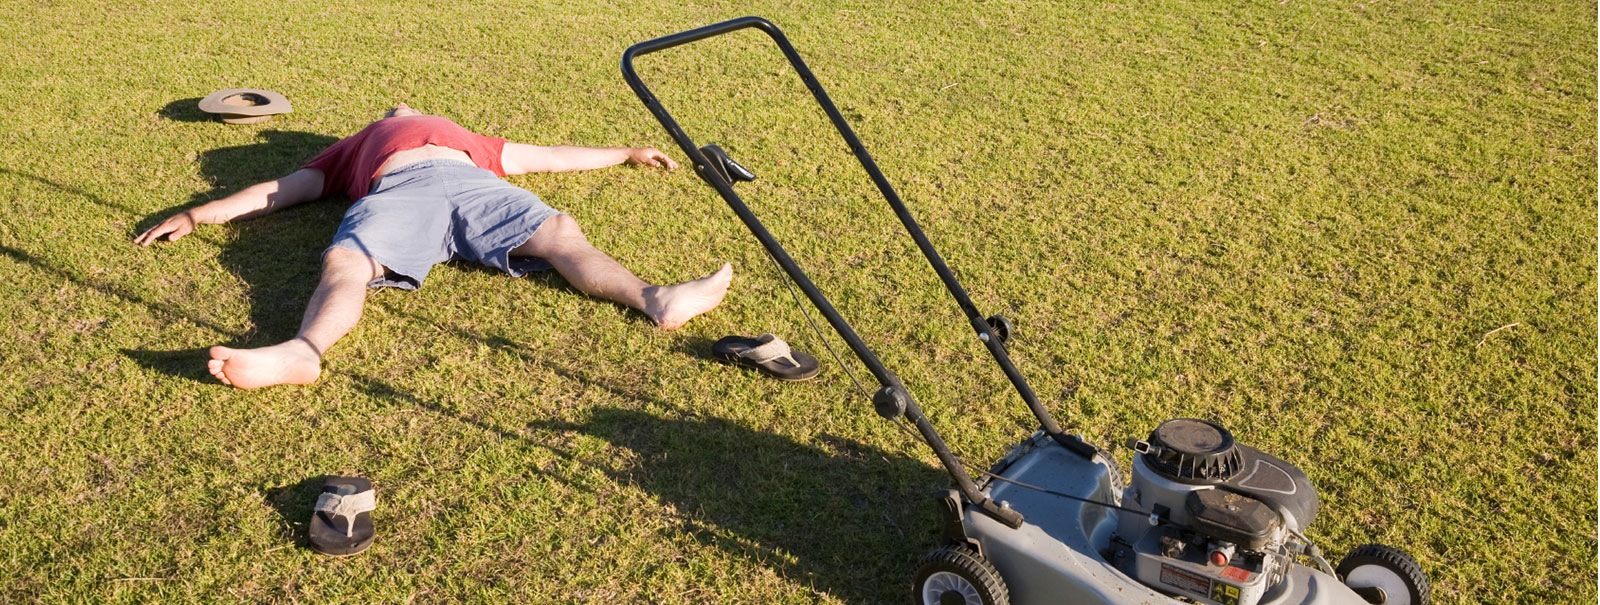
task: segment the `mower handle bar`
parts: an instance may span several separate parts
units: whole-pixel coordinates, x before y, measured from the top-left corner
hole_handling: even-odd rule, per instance
[[[1043,406],[1008,356],[1001,339],[994,332],[921,229],[805,63],[777,26],[761,17],[746,16],[638,43],[625,50],[621,67],[625,80],[692,162],[698,175],[714,188],[824,316],[883,387],[873,398],[880,414],[890,418],[904,412],[952,476],[963,495],[986,512],[1013,527],[1019,526],[1022,517],[1011,509],[1003,509],[979,493],[970,476],[926,418],[897,375],[888,370],[743,202],[709,159],[673,119],[635,71],[633,63],[636,57],[747,28],[758,28],[772,38],[845,141],[968,318],[971,325],[1037,419],[1045,433],[1068,450],[1092,459],[1099,451],[1075,436],[1065,435]]]

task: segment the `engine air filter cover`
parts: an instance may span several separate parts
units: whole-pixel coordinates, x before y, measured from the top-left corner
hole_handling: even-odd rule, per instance
[[[1243,465],[1243,458],[1230,432],[1217,424],[1199,419],[1181,418],[1166,421],[1154,430],[1147,441],[1149,448],[1142,454],[1145,463],[1159,474],[1173,480],[1193,484],[1211,484],[1224,482],[1240,471]]]

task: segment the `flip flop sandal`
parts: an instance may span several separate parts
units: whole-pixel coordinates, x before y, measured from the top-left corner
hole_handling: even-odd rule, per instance
[[[312,547],[320,553],[336,556],[346,556],[363,552],[371,545],[376,535],[370,513],[375,509],[376,493],[369,480],[358,477],[330,477],[326,479],[320,496],[315,505],[310,525],[309,536]]]
[[[817,359],[805,352],[792,350],[786,342],[771,334],[764,334],[757,338],[730,336],[718,340],[713,347],[714,355],[733,364],[756,369],[781,380],[798,381],[810,379],[819,373],[820,365]]]

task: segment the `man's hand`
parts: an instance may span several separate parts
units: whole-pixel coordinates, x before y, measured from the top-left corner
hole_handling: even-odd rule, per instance
[[[175,241],[193,231],[198,222],[191,211],[187,210],[166,219],[160,223],[144,232],[135,239],[135,243],[142,246],[147,246],[164,236],[170,241]]]
[[[627,163],[645,165],[674,170],[678,168],[678,164],[663,152],[655,148],[630,148],[628,152]]]

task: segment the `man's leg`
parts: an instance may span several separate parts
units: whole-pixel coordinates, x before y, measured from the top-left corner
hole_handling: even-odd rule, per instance
[[[280,384],[310,384],[320,376],[320,356],[356,325],[361,316],[368,283],[383,273],[382,266],[369,256],[356,251],[335,247],[328,250],[323,258],[323,272],[319,283],[307,307],[300,330],[295,338],[280,344],[254,349],[235,349],[216,345],[210,349],[209,371],[224,383],[243,389],[251,389]]]
[[[590,244],[575,221],[569,215],[561,214],[545,220],[529,240],[511,252],[512,256],[531,256],[545,259],[573,286],[590,295],[620,303],[644,313],[664,329],[675,329],[694,317],[715,308],[723,299],[732,277],[732,266],[726,263],[717,271],[704,278],[668,286],[655,286],[643,281],[613,259]]]

